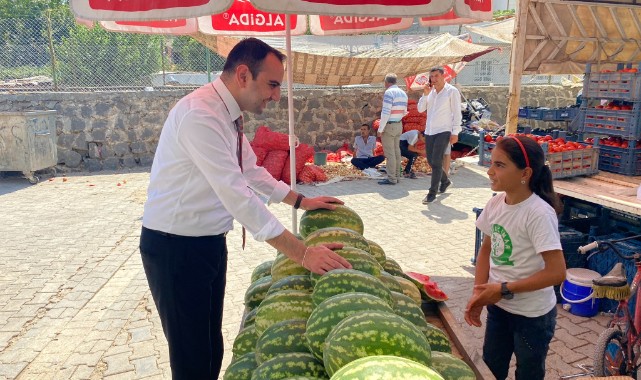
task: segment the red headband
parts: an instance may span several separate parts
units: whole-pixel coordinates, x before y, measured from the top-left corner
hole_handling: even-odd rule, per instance
[[[526,167],[530,168],[530,164],[528,156],[524,146],[520,140],[515,137],[510,137],[517,142],[520,147],[525,159]]]

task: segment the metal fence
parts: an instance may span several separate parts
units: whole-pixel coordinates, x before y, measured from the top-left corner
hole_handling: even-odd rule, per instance
[[[97,25],[92,28],[77,24],[68,10],[35,18],[0,19],[0,91],[86,91],[141,90],[151,86],[157,89],[181,87],[197,87],[213,79],[222,68],[224,59],[188,36],[166,36],[108,32]],[[509,59],[510,51],[509,46],[483,56],[467,64],[454,81],[461,85],[507,85],[509,81]],[[566,76],[524,76],[522,84],[556,84],[561,82]],[[401,33],[414,34],[422,30],[409,30]],[[308,88],[317,86],[294,86]]]

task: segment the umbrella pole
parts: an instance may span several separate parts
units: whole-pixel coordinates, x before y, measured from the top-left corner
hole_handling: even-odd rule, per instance
[[[285,16],[286,23],[286,63],[287,83],[288,105],[289,147],[290,145],[290,174],[291,190],[296,191],[296,159],[295,150],[297,141],[294,131],[294,114],[293,91],[293,73],[291,49],[291,27],[289,14]],[[297,210],[292,207],[292,233],[296,234],[298,232],[297,227]]]

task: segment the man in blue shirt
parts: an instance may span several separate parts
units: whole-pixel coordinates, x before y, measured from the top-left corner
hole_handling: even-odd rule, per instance
[[[360,136],[357,136],[354,143],[355,155],[351,162],[354,166],[360,170],[363,170],[374,167],[382,162],[386,158],[383,156],[374,156],[374,152],[376,145],[376,138],[370,135],[370,128],[368,124],[364,123],[360,128]]]
[[[396,85],[397,77],[393,72],[386,75],[384,83],[386,88],[384,95],[379,129],[378,130],[386,157],[387,179],[377,182],[382,185],[394,185],[399,182],[401,161],[400,142],[400,136],[402,132],[402,119],[407,113],[408,95]]]

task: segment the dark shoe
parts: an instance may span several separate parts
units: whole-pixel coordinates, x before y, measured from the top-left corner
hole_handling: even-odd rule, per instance
[[[378,180],[378,184],[381,185],[394,185],[397,183],[393,182],[392,182],[387,179],[379,181]]]
[[[416,179],[417,177],[415,173],[416,172],[412,172],[409,174],[409,178],[412,179]]]
[[[452,185],[452,183],[451,181],[447,181],[449,182],[440,185],[439,191],[440,193],[444,193],[447,189],[448,187]]]
[[[423,200],[422,202],[425,206],[426,205],[435,201],[436,197],[436,194],[431,194],[429,192]]]

